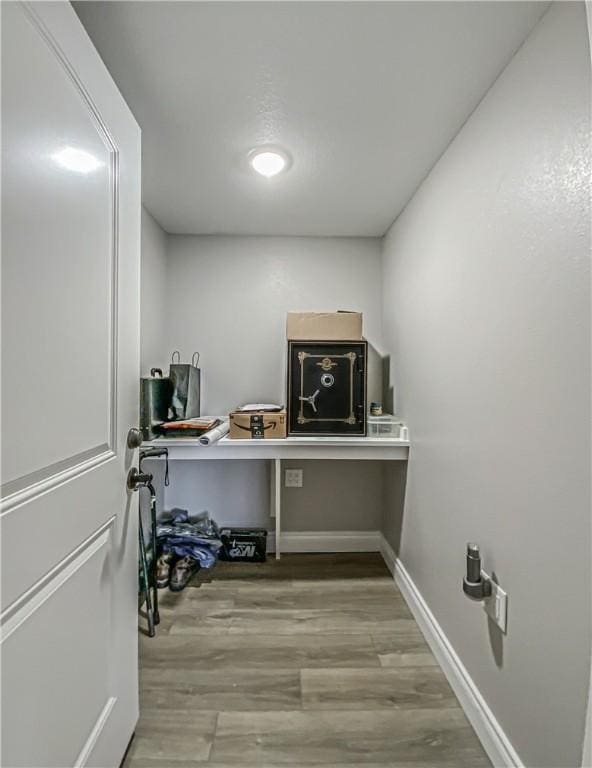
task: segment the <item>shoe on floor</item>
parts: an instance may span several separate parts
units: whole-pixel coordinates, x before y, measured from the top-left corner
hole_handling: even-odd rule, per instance
[[[174,552],[162,552],[157,559],[156,568],[156,580],[157,588],[164,588],[169,585],[172,564],[174,559]]]
[[[195,559],[189,556],[184,556],[176,561],[171,571],[169,589],[175,593],[184,589],[192,576],[199,568],[199,562]]]

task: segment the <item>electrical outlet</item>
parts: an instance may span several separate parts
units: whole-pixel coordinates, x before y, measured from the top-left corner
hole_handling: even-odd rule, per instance
[[[505,634],[507,630],[507,602],[508,594],[497,584],[491,579],[491,596],[484,599],[484,610],[492,620],[500,629]]]
[[[285,469],[285,487],[303,487],[303,469]]]

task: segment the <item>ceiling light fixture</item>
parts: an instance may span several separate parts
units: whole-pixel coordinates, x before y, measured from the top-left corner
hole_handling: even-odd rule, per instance
[[[280,173],[287,168],[289,159],[286,153],[277,149],[265,148],[261,148],[252,151],[249,156],[249,161],[253,169],[258,173],[268,178],[272,177]]]

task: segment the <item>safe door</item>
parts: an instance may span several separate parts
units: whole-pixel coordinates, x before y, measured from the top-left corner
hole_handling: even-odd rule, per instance
[[[304,342],[288,341],[288,411],[289,435],[365,435],[366,393],[366,370],[367,342]]]

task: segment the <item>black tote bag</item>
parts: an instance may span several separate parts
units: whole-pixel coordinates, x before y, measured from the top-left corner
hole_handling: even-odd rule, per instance
[[[197,366],[199,362],[199,353],[195,352],[192,357],[191,363],[181,363],[179,350],[172,353],[169,374],[173,387],[171,406],[175,415],[175,420],[194,418],[200,416],[200,370]]]

